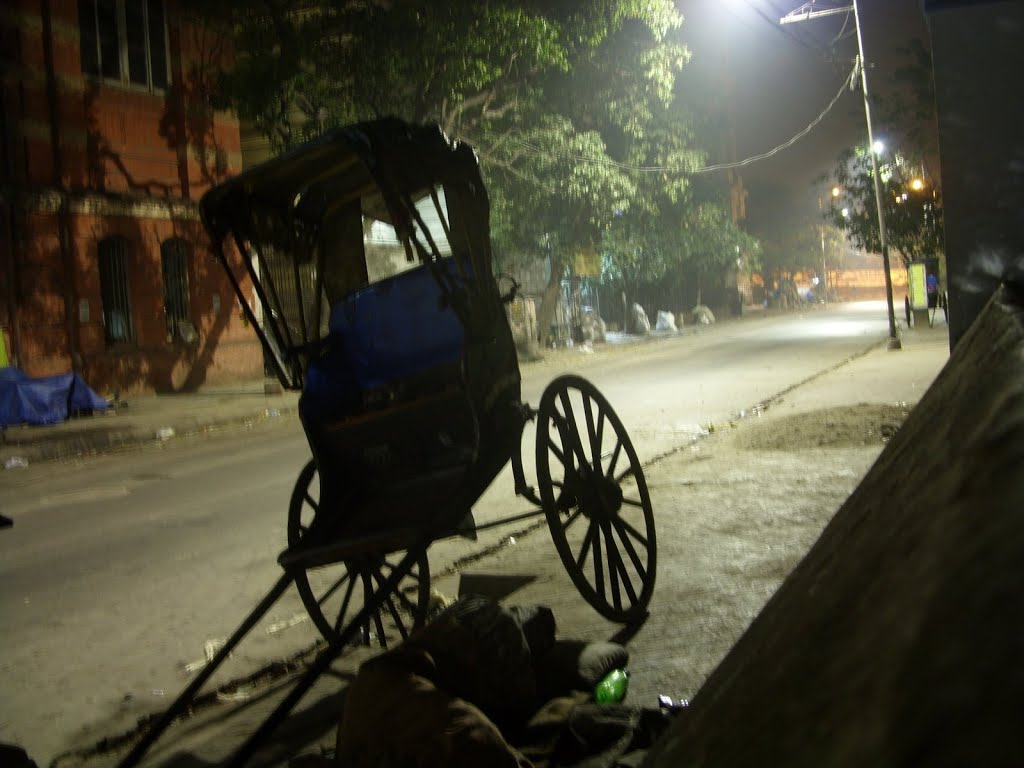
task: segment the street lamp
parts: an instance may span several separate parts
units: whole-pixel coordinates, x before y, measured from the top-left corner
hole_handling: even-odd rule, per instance
[[[876,155],[881,155],[885,150],[885,146],[883,142],[879,140],[874,140],[871,144],[872,151]]]
[[[910,188],[914,191],[921,191],[924,187],[924,182],[919,178],[914,178],[910,183]]]
[[[841,189],[837,186],[833,186],[831,190],[831,194],[833,198],[837,198],[839,197],[841,193]]]

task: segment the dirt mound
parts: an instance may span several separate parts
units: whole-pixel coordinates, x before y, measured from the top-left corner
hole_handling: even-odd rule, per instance
[[[894,435],[906,418],[910,409],[906,403],[892,405],[864,404],[840,408],[829,408],[770,419],[749,425],[735,435],[735,447],[746,450],[763,450],[796,451],[822,447],[833,448],[859,447],[884,444]]]

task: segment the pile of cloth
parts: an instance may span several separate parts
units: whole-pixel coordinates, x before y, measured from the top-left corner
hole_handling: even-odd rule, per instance
[[[460,599],[398,647],[364,663],[347,694],[337,737],[334,763],[351,768],[436,767],[550,768],[572,766],[592,768],[634,765],[667,722],[668,714],[620,704],[594,704],[592,689],[610,670],[626,666],[629,652],[618,644],[557,640],[554,616],[547,607],[503,607],[490,599],[472,596]]]

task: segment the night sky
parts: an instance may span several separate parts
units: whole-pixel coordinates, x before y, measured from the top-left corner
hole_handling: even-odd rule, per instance
[[[734,92],[723,106],[732,109],[736,130],[736,152],[739,159],[762,153],[785,141],[811,123],[835,95],[850,69],[858,48],[851,13],[842,40],[832,42],[843,30],[844,14],[780,26],[777,19],[802,5],[800,0],[676,0],[686,19],[681,34],[694,56],[680,87],[700,88],[733,72]],[[815,199],[814,179],[829,168],[841,150],[859,141],[867,142],[862,96],[859,90],[846,91],[826,118],[807,137],[770,158],[739,170],[749,190],[748,222],[754,234],[764,214],[779,215],[780,206],[804,206]],[[867,61],[873,66],[868,72],[870,90],[883,91],[894,67],[903,61],[898,52],[914,36],[928,42],[926,21],[918,0],[859,0]],[[815,3],[823,7],[840,7],[844,2]],[[725,157],[711,157],[710,162],[721,162]]]

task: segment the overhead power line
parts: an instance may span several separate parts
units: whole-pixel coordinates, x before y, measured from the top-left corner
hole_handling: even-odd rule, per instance
[[[821,113],[801,131],[785,142],[763,153],[734,162],[718,164],[702,168],[698,172],[702,173],[733,168],[742,167],[771,157],[794,144],[813,130],[827,115],[847,90],[853,90],[857,72],[857,65],[855,65],[833,98]]]
[[[846,32],[848,24],[850,20],[850,13],[847,11],[841,30],[831,41],[831,45],[834,45],[846,37],[854,35],[856,30],[852,30],[848,33]]]
[[[794,144],[813,130],[829,113],[847,89],[852,90],[855,86],[857,68],[855,65],[835,95],[821,113],[802,130],[783,143],[765,152],[738,161],[707,166],[700,168],[687,168],[665,165],[636,165],[624,163],[607,158],[599,158],[568,152],[551,151],[519,138],[510,138],[511,142],[535,155],[552,159],[567,159],[639,173],[678,173],[697,174],[742,167],[771,157]]]

